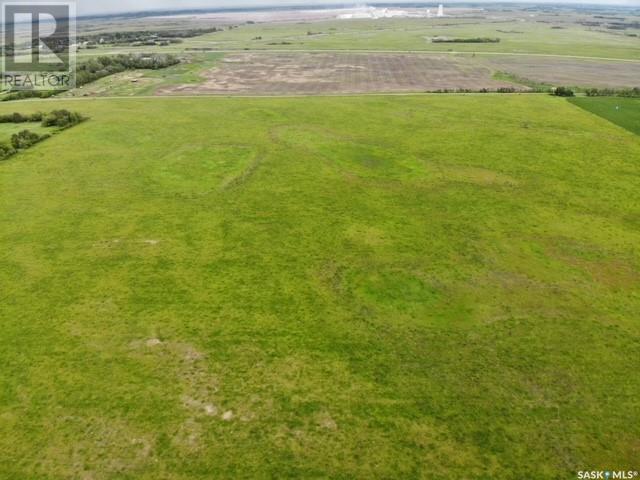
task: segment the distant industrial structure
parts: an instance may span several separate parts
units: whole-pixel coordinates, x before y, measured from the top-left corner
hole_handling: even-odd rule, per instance
[[[364,5],[356,8],[343,10],[344,13],[340,13],[337,17],[339,19],[371,19],[394,18],[431,18],[434,16],[430,9],[425,10],[419,9],[406,10],[386,8],[378,8]],[[436,17],[445,17],[444,6],[440,4],[437,11]]]

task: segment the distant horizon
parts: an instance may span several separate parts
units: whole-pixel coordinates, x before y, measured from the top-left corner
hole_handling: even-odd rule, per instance
[[[259,0],[248,0],[231,3],[227,1],[214,2],[199,0],[195,0],[189,3],[182,3],[176,4],[175,0],[138,0],[134,2],[129,0],[117,0],[110,2],[110,7],[106,9],[99,7],[86,7],[86,0],[77,6],[80,17],[98,16],[125,15],[155,13],[205,12],[228,11],[246,11],[300,9],[354,8],[362,6],[378,6],[393,5],[417,8],[436,5],[440,3],[463,5],[499,5],[503,4],[526,5],[542,5],[600,7],[615,7],[640,8],[640,0],[629,0],[569,1],[558,2],[551,0],[543,0],[532,2],[513,0],[492,1],[488,0],[467,1],[463,0],[420,2],[410,2],[399,0],[376,1],[370,2],[346,2],[317,0],[313,3],[305,3],[300,1],[280,0],[263,1]]]

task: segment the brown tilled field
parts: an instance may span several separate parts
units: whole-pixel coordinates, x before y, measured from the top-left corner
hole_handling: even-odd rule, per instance
[[[227,55],[219,66],[205,73],[205,82],[195,85],[181,85],[159,89],[158,94],[236,94],[259,95],[397,92],[428,92],[442,90],[496,90],[502,87],[515,87],[511,83],[493,79],[491,68],[468,59],[447,55],[387,54],[328,53],[241,53]]]
[[[599,61],[568,58],[561,58],[534,56],[496,56],[485,60],[486,65],[493,69],[507,72],[532,81],[554,85],[607,88],[640,87],[640,62],[618,61]]]

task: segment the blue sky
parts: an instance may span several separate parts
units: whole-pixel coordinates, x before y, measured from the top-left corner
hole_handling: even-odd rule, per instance
[[[339,0],[315,0],[311,1],[297,0],[174,0],[77,0],[79,14],[88,14],[110,12],[136,11],[195,8],[237,7],[246,6],[298,5],[311,4],[309,5],[344,3]],[[597,3],[636,6],[640,6],[640,0],[583,0],[578,3]],[[391,3],[395,0],[371,0]],[[353,3],[365,3],[360,0]],[[565,4],[572,0],[564,0]],[[436,0],[432,3],[439,3]],[[548,1],[544,3],[554,3]]]

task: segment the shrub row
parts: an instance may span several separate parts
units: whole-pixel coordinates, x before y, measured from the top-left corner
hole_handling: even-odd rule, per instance
[[[40,135],[28,130],[24,130],[16,134],[12,135],[10,143],[6,142],[0,142],[0,160],[4,160],[15,154],[20,150],[26,149],[50,137],[49,134]]]
[[[432,39],[432,43],[498,43],[501,41],[500,38],[483,37],[469,38],[441,38],[437,37]]]
[[[631,97],[640,97],[640,88],[636,87],[635,88],[623,89],[613,89],[609,88],[599,89],[595,88],[587,89],[585,92],[586,95],[591,97],[602,96],[608,96]]]
[[[529,90],[519,90],[513,87],[499,87],[501,88],[493,89],[482,88],[480,89],[446,89],[440,89],[429,92],[430,93],[529,93]]]
[[[40,121],[43,127],[57,127],[56,132],[73,126],[87,119],[77,112],[72,112],[63,109],[61,110],[55,110],[47,114],[37,113],[26,115],[18,113],[0,116],[0,123],[15,123],[36,122]],[[40,135],[25,129],[16,134],[12,135],[10,142],[0,142],[0,160],[4,160],[15,154],[20,150],[26,149],[50,137],[50,134],[46,134]]]
[[[67,128],[83,121],[86,119],[82,115],[76,112],[71,112],[65,109],[61,109],[59,110],[55,110],[47,114],[40,112],[25,115],[17,112],[5,115],[0,115],[0,123],[16,123],[37,122],[41,122],[43,127],[50,127]]]
[[[16,134],[12,135],[11,140],[11,145],[16,151],[22,149],[26,149],[36,144],[41,141],[46,139],[51,136],[48,134],[40,135],[36,133],[32,132],[28,130],[24,130]]]
[[[5,115],[0,115],[0,123],[16,123],[37,122],[41,122],[43,119],[43,113],[39,112],[32,114],[25,115],[15,112],[16,113]]]
[[[32,90],[22,90],[18,91],[13,91],[1,97],[0,98],[1,101],[10,101],[26,99],[33,98],[48,98],[55,95],[57,92],[52,90],[48,91]]]

